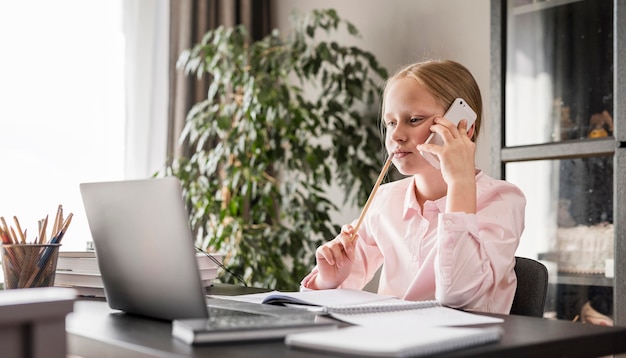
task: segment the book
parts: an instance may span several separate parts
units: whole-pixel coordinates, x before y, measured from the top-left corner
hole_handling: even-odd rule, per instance
[[[201,280],[205,281],[206,280],[210,280],[216,278],[218,273],[218,269],[216,268],[209,268],[207,269],[201,269],[200,272]]]
[[[95,251],[59,251],[56,270],[59,271],[76,272],[96,274],[99,274],[99,269]]]
[[[62,287],[71,288],[76,291],[77,296],[82,297],[93,297],[104,298],[106,297],[105,293],[104,288],[100,287],[89,287],[77,285],[66,285],[55,283],[55,287]],[[208,287],[212,285],[212,280],[203,280],[203,286]]]
[[[91,250],[86,250],[88,251],[59,251],[59,255],[58,253],[59,258],[63,257],[84,258],[96,258],[96,256],[95,251]]]
[[[423,357],[499,341],[503,333],[502,327],[473,328],[461,327],[406,327],[390,327],[381,325],[376,327],[370,326],[352,326],[333,331],[292,333],[286,335],[285,344],[291,347],[359,356],[382,357]]]
[[[105,296],[104,288],[88,287],[72,285],[57,285],[55,284],[56,287],[62,287],[71,288],[75,290],[77,294],[77,296],[84,297],[95,297],[104,298]]]
[[[56,271],[55,273],[55,280],[54,282],[55,286],[68,286],[72,287],[76,286],[81,287],[104,288],[104,285],[100,273],[87,273],[67,271]],[[200,271],[201,279],[205,288],[211,285],[212,281],[217,275],[217,267],[212,269],[205,269]]]
[[[210,255],[216,260],[214,261],[204,253],[197,253],[196,255],[198,266],[200,270],[218,268],[222,266],[224,254],[220,253],[210,253]]]
[[[95,257],[91,258],[87,257],[76,257],[68,256],[70,257],[59,256],[57,260],[57,264],[56,271],[85,273],[88,274],[100,274],[98,263]]]
[[[85,251],[59,251],[59,257],[87,258],[96,258],[96,252],[93,250],[87,250]],[[204,253],[197,253],[196,257],[199,263],[203,263],[204,267],[199,268],[206,268],[217,267],[219,266]],[[224,254],[222,253],[210,253],[218,262],[222,263]]]
[[[104,288],[101,276],[99,273],[95,274],[91,273],[81,273],[61,271],[57,270],[55,274],[55,278],[54,282],[55,286],[74,286],[85,287],[100,288]]]
[[[65,251],[58,254],[55,283],[58,285],[82,287],[103,288],[99,267],[95,251]],[[212,280],[217,277],[219,268],[223,258],[223,254],[212,254],[216,261],[199,252],[196,256],[200,274],[204,287],[211,286]]]
[[[65,252],[60,252],[57,261],[57,271],[82,273],[87,274],[99,274],[100,272],[96,255],[94,251],[63,251]],[[217,269],[222,265],[223,255],[219,253],[211,254],[215,260],[213,260],[202,253],[198,253],[196,257],[199,269],[204,279],[213,278],[217,277]]]

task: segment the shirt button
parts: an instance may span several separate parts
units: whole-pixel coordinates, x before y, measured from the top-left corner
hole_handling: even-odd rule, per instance
[[[417,255],[412,255],[412,260],[413,262],[417,262],[418,260],[419,259]]]
[[[449,226],[452,225],[452,220],[445,220],[445,226]]]

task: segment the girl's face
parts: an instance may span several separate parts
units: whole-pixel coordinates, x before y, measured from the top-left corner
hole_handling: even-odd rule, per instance
[[[400,173],[404,175],[412,175],[418,173],[420,168],[430,165],[420,154],[416,146],[423,143],[431,133],[430,128],[434,121],[434,117],[443,115],[445,108],[439,104],[434,96],[415,80],[411,78],[400,78],[390,82],[385,97],[383,119],[386,130],[385,143],[388,153],[394,153],[393,163]]]

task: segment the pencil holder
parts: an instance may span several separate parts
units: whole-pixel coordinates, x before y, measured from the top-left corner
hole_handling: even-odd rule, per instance
[[[4,276],[4,289],[9,289],[53,286],[54,284],[57,261],[60,244],[2,244],[2,264]]]

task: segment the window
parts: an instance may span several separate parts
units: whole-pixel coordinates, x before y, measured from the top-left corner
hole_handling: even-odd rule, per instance
[[[83,250],[90,235],[79,191],[79,183],[87,181],[115,180],[124,178],[125,134],[124,80],[124,43],[122,5],[121,1],[99,0],[34,0],[30,1],[5,1],[0,3],[0,35],[3,54],[0,69],[0,151],[2,159],[2,179],[0,183],[0,215],[12,224],[14,215],[18,217],[30,240],[36,239],[37,221],[48,215],[53,218],[59,203],[63,205],[66,215],[71,212],[75,214],[62,246],[62,250]]]

